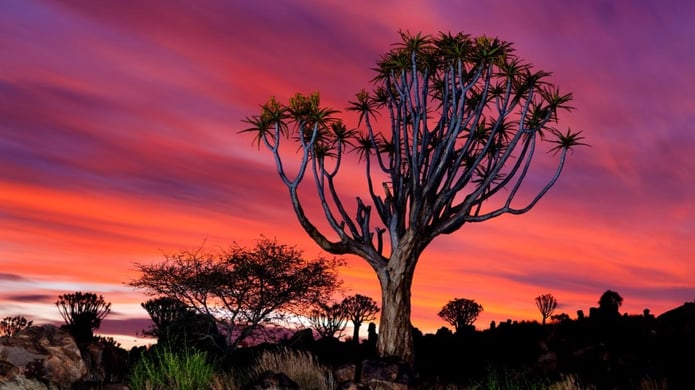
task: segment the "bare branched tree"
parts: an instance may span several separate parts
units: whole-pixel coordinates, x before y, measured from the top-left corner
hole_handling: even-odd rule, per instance
[[[535,301],[536,305],[542,316],[542,324],[545,325],[547,318],[549,318],[557,307],[557,301],[553,295],[549,293],[535,297]]]
[[[338,338],[342,337],[342,333],[346,327],[347,323],[347,318],[343,306],[337,302],[332,304],[319,304],[317,308],[313,309],[309,314],[308,318],[313,329],[317,331],[322,338]]]
[[[522,214],[532,209],[557,181],[564,166],[568,151],[583,142],[579,132],[561,131],[555,128],[560,110],[569,110],[572,93],[564,94],[548,81],[549,73],[535,70],[516,56],[511,43],[495,38],[446,33],[433,36],[401,32],[401,40],[378,61],[373,92],[361,91],[347,109],[359,114],[358,129],[350,129],[336,117],[337,111],[321,105],[319,94],[305,95],[297,94],[284,104],[273,98],[261,106],[261,113],[244,119],[249,127],[241,131],[253,133],[258,147],[262,144],[272,152],[280,178],[289,191],[292,206],[301,226],[320,247],[332,254],[353,254],[365,259],[375,272],[381,285],[382,305],[377,349],[380,356],[398,356],[413,363],[413,343],[411,329],[411,286],[416,265],[425,248],[439,235],[453,233],[468,222],[480,222],[505,214]],[[364,165],[366,180],[364,196],[357,196],[352,207],[339,196],[338,174],[348,152],[355,152]],[[326,225],[312,222],[314,215],[303,207],[305,185],[300,185],[307,175],[311,177]],[[558,158],[556,170],[532,173],[531,164],[540,142],[548,142],[549,158]],[[281,144],[290,139],[289,153],[282,153]],[[296,158],[299,149],[299,164],[287,164],[286,158]],[[360,190],[351,183],[350,194]],[[522,186],[528,179],[534,186]],[[377,117],[386,122],[378,125]]]

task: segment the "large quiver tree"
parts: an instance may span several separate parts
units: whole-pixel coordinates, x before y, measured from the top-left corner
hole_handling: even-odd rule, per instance
[[[549,73],[534,70],[514,55],[511,44],[494,38],[441,33],[435,37],[401,33],[402,40],[378,60],[373,92],[359,92],[347,109],[359,113],[358,129],[351,130],[333,116],[338,112],[321,105],[318,93],[308,96],[297,94],[285,105],[272,98],[262,106],[260,114],[245,119],[259,146],[263,144],[273,153],[279,175],[288,189],[294,211],[302,227],[324,250],[336,254],[354,254],[365,259],[377,274],[382,293],[382,308],[377,349],[380,356],[397,356],[412,363],[413,353],[410,318],[410,293],[415,267],[422,252],[436,236],[454,232],[468,222],[481,222],[505,213],[521,214],[530,210],[556,182],[564,165],[567,152],[581,141],[579,133],[555,129],[559,110],[570,109],[571,94],[563,94],[547,80]],[[339,195],[335,180],[345,153],[353,150],[364,161],[367,193],[350,208]],[[528,177],[537,142],[547,141],[558,160],[557,167],[544,184],[522,197],[522,182]],[[331,231],[330,235],[315,224],[302,206],[299,188],[307,172],[312,176],[325,218]],[[298,169],[292,172],[286,168],[280,146],[285,138],[299,145],[300,157]],[[378,114],[384,121],[378,131],[375,125]]]

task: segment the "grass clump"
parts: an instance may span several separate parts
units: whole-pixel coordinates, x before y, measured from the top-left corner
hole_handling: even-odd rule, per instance
[[[155,349],[152,353],[144,355],[132,368],[128,383],[130,390],[192,390],[209,389],[215,370],[212,364],[207,361],[207,353],[187,349],[181,352],[176,353],[167,348],[162,349]]]
[[[333,390],[337,386],[332,370],[319,362],[315,356],[308,352],[295,350],[289,348],[281,347],[262,351],[250,366],[244,369],[236,369],[226,375],[216,377],[213,382],[212,389],[241,389],[247,387],[265,372],[283,373],[298,385],[299,389],[312,390]]]

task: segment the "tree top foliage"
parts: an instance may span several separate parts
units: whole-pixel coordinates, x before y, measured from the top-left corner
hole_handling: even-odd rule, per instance
[[[384,247],[384,234],[389,234],[391,247],[409,233],[417,234],[420,252],[436,235],[451,233],[467,222],[483,221],[505,213],[520,214],[530,210],[558,179],[569,150],[584,143],[580,132],[557,129],[558,112],[571,110],[572,93],[563,93],[549,81],[550,73],[537,70],[517,57],[510,42],[485,36],[475,37],[463,33],[428,35],[400,32],[400,40],[377,61],[372,91],[361,90],[346,108],[359,114],[358,128],[350,128],[336,116],[338,111],[322,105],[318,93],[294,95],[286,105],[273,97],[260,106],[260,113],[244,119],[249,127],[241,131],[254,134],[254,143],[265,146],[273,152],[280,177],[289,189],[295,211],[303,227],[322,248],[332,253],[354,253],[365,258],[378,268]],[[355,152],[365,164],[369,198],[357,198],[353,216],[339,196],[334,182],[345,153]],[[513,203],[529,171],[537,142],[547,142],[550,154],[559,156],[558,168],[535,196]],[[309,220],[300,204],[298,188],[307,171],[312,175],[327,220],[339,239],[333,242]],[[283,138],[298,145],[302,156],[299,168],[293,174],[286,170],[280,150]],[[496,196],[502,200],[490,202]]]

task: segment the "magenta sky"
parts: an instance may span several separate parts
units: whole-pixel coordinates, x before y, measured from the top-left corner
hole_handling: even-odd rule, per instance
[[[548,291],[558,298],[561,310],[574,317],[577,309],[588,310],[608,288],[624,296],[623,312],[638,313],[647,307],[656,315],[695,298],[694,198],[695,192],[695,49],[695,3],[687,1],[302,1],[6,1],[0,4],[0,316],[22,314],[39,322],[60,320],[54,305],[57,295],[78,290],[99,292],[113,303],[113,314],[105,320],[102,331],[134,338],[134,331],[146,326],[142,294],[123,285],[134,276],[132,262],[161,261],[162,253],[204,245],[214,249],[234,241],[251,246],[261,233],[302,247],[310,257],[321,252],[300,230],[268,154],[252,146],[250,137],[238,134],[244,119],[272,94],[283,100],[296,92],[321,91],[325,103],[340,110],[371,78],[374,61],[398,39],[398,29],[431,33],[445,31],[492,35],[515,43],[518,56],[551,73],[563,91],[574,91],[576,111],[561,116],[561,124],[583,131],[592,147],[575,151],[559,182],[531,213],[468,226],[435,242],[420,263],[413,289],[414,325],[429,333],[444,325],[435,313],[449,300],[458,297],[474,299],[486,308],[475,325],[485,329],[490,321],[539,319],[533,298]],[[349,294],[359,292],[379,299],[377,280],[362,261],[349,258],[349,266],[341,271]]]

